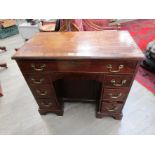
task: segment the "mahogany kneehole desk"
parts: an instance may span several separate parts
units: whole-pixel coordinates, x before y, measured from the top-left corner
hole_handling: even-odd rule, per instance
[[[45,114],[49,112],[55,113],[58,115],[63,115],[63,103],[67,101],[76,102],[74,101],[83,102],[88,102],[96,104],[96,117],[101,118],[105,116],[111,116],[117,119],[122,119],[122,110],[128,95],[140,62],[144,59],[144,56],[127,31],[90,31],[85,32],[59,32],[39,33],[23,45],[12,58],[15,59],[27,83],[39,106],[39,110],[40,114]]]

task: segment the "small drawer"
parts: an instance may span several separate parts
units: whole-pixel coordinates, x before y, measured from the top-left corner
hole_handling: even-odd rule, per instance
[[[132,81],[132,77],[134,76],[128,75],[105,75],[105,82],[104,83],[105,87],[129,87]]]
[[[103,102],[102,104],[101,111],[107,113],[120,113],[122,111],[123,105],[124,104],[119,104],[115,102]]]
[[[129,74],[133,74],[135,70],[137,62],[135,61],[116,61],[110,60],[112,61],[105,61],[106,65],[105,64],[106,70],[105,68],[106,72],[106,73],[117,74],[122,73]]]
[[[37,102],[41,110],[42,109],[48,109],[51,108],[49,109],[57,107],[58,105],[55,99],[50,98],[48,99],[38,99]]]
[[[121,89],[105,89],[103,95],[102,96],[102,100],[117,101],[124,101],[126,98],[128,94],[129,90],[128,88],[126,89],[127,88],[123,88]]]
[[[31,73],[40,73],[49,72],[50,70],[50,63],[47,61],[21,61],[23,62],[19,61],[17,62],[20,68],[23,73],[28,73],[26,72]]]
[[[20,68],[23,73],[29,72],[30,73],[37,73],[52,72],[50,71],[57,72],[86,72],[111,73],[115,74],[120,73],[125,73],[132,74],[135,70],[135,69],[137,62],[135,61],[123,61],[105,60],[62,60],[44,61],[41,60],[39,61],[33,60],[35,61],[29,60],[25,61],[18,61],[18,64]]]
[[[54,93],[49,85],[43,85],[41,86],[36,86],[34,87],[30,86],[32,91],[35,96],[35,97],[40,98],[46,98],[53,97],[53,95]]]
[[[48,75],[46,74],[24,74],[24,76],[27,82],[31,85],[40,85],[49,84],[50,83],[50,79]]]

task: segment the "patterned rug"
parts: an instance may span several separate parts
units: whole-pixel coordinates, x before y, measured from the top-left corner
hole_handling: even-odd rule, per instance
[[[141,19],[137,20],[136,20],[122,24],[122,29],[124,30],[128,30],[137,44],[144,53],[146,48],[146,47],[149,42],[155,39],[155,19],[143,19],[139,20]],[[152,73],[140,67],[138,71],[135,79],[145,87],[153,93],[155,94],[155,74]]]

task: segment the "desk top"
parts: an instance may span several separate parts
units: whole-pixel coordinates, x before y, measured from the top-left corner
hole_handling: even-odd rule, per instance
[[[91,31],[69,32],[44,32],[38,33],[31,39],[25,43],[13,57],[13,59],[134,59],[132,60],[144,59],[144,56],[142,52],[136,44],[128,32],[126,31],[104,30],[106,31]]]

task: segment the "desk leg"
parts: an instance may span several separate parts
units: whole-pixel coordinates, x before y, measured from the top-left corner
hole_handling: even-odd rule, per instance
[[[123,116],[123,114],[122,113],[114,114],[110,114],[99,112],[97,112],[96,117],[97,118],[102,118],[108,116],[110,116],[117,120],[121,120]]]
[[[52,109],[53,110],[49,109],[42,109],[38,108],[40,109],[38,110],[41,115],[46,115],[48,113],[54,113],[59,116],[63,116],[63,110],[59,110],[55,109],[56,110]]]

